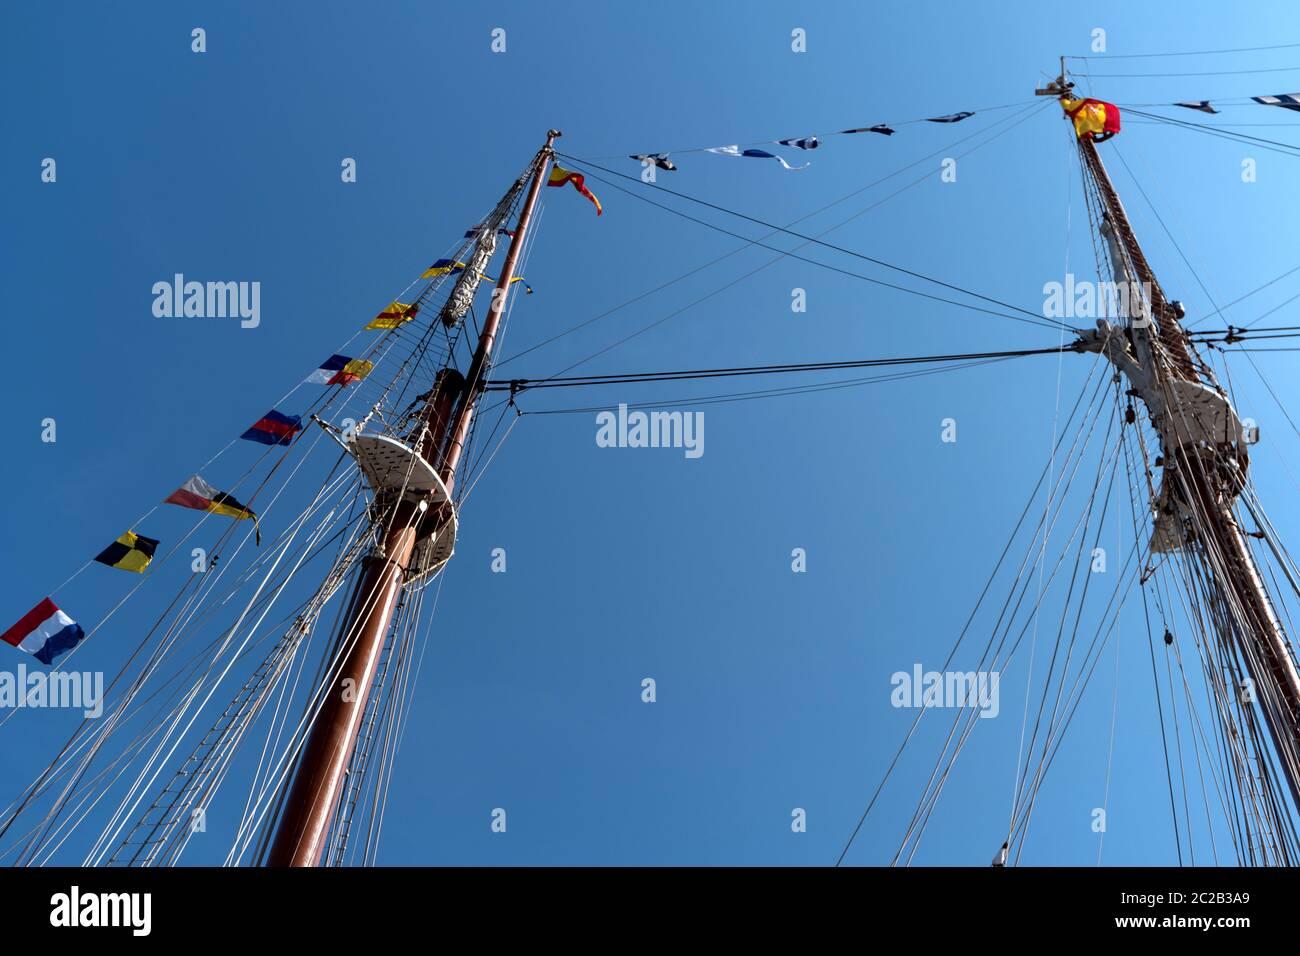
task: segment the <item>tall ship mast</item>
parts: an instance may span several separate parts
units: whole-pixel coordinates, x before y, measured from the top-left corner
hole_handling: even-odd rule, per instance
[[[314,716],[304,752],[288,792],[267,863],[273,866],[315,866],[322,859],[355,756],[358,735],[388,632],[407,589],[443,566],[453,552],[457,518],[453,494],[457,473],[491,364],[494,346],[515,271],[559,131],[552,130],[523,177],[504,196],[481,230],[461,283],[474,284],[489,260],[498,234],[527,180],[526,193],[471,362],[464,375],[448,363],[437,372],[433,389],[417,397],[405,441],[383,434],[354,441],[359,463],[383,509],[376,535],[381,542],[366,558],[339,637],[346,649],[333,692]],[[444,325],[461,321],[454,313],[460,300],[454,293],[444,310]]]
[[[1078,138],[1081,160],[1101,213],[1100,231],[1116,285],[1137,292],[1127,300],[1138,305],[1122,327],[1099,319],[1097,330],[1082,337],[1080,351],[1096,351],[1108,358],[1129,385],[1127,394],[1140,400],[1160,441],[1152,467],[1160,474],[1152,505],[1153,524],[1152,553],[1181,553],[1199,564],[1207,611],[1228,658],[1224,665],[1224,687],[1237,687],[1244,703],[1254,702],[1268,732],[1294,808],[1300,812],[1300,682],[1293,653],[1254,558],[1240,512],[1259,522],[1242,496],[1249,466],[1248,435],[1229,398],[1180,325],[1183,309],[1168,298],[1146,259],[1092,137]]]

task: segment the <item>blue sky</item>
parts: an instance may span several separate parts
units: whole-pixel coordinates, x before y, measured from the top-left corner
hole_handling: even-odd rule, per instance
[[[138,3],[114,10],[85,2],[9,6],[0,39],[7,144],[0,154],[10,348],[1,617],[15,620],[260,415],[485,214],[554,125],[564,152],[586,158],[783,138],[1018,103],[1103,27],[1109,54],[1264,46],[1300,38],[1300,18],[1288,5],[1093,4],[1078,12],[1039,5],[664,3],[650,5]],[[1048,455],[1056,410],[1080,392],[1092,358],[1033,358],[897,383],[706,408],[706,453],[597,448],[593,415],[525,416],[462,512],[458,553],[446,574],[386,819],[382,864],[832,864],[913,715],[889,706],[890,673],[940,665]],[[1051,104],[985,146],[955,145],[957,182],[940,182],[940,151],[1009,112],[831,140],[796,174],[771,163],[684,152],[660,183],[772,222],[787,222],[933,152],[926,165],[806,223],[818,232],[931,169],[932,174],[831,235],[833,242],[1035,310],[1044,284],[1094,261],[1069,136]],[[783,260],[582,366],[615,372],[1055,346],[1056,332],[890,292],[798,261]],[[1295,265],[1295,158],[1125,117],[1124,133],[1102,150],[1158,275],[1194,317],[1211,311],[1207,298],[1116,156],[1125,160],[1217,302],[1232,300]],[[604,216],[571,192],[548,191],[526,276],[537,291],[516,308],[502,354],[510,355],[735,247],[737,242],[593,182]],[[1176,863],[1144,627],[1124,618],[1105,863]],[[943,797],[915,863],[985,864],[1000,843],[1009,813],[1024,672],[1005,686],[1000,719],[982,722]],[[1115,663],[1108,654],[1043,789],[1022,863],[1094,863],[1098,855],[1088,812],[1103,803]],[[507,365],[501,375],[550,375],[753,269],[771,254],[753,249]],[[1298,440],[1246,362],[1231,363],[1240,411],[1262,424],[1255,479],[1284,538],[1300,529],[1294,493]],[[262,324],[153,317],[151,286],[174,275],[261,281]],[[1297,73],[1093,79],[1094,94],[1124,104],[1290,92]],[[69,732],[62,716],[27,712],[0,729],[0,803],[21,791]],[[910,758],[848,855],[849,863],[889,863],[925,772]],[[1294,64],[1294,50],[1206,58],[1091,61],[1095,73],[1261,70]],[[729,390],[698,383],[524,395],[524,409],[680,398]],[[76,618],[95,621],[135,582],[92,566],[57,596]],[[125,618],[90,642],[78,663],[114,672],[143,617]],[[1254,356],[1285,405],[1297,399],[1288,352]],[[1239,326],[1298,290],[1294,276],[1229,313]],[[1218,121],[1300,124],[1295,114],[1234,105]],[[189,514],[159,512],[141,530],[167,540],[190,526]],[[804,251],[841,267],[894,279],[845,255]],[[224,845],[196,840],[188,863],[220,861]],[[238,446],[223,477],[243,473],[260,449]],[[492,808],[508,809],[508,833],[489,832]],[[1291,142],[1295,133],[1274,125],[1246,132]],[[340,182],[341,158],[357,159],[357,183]],[[791,573],[791,549],[807,549],[808,572]],[[791,833],[793,807],[807,809],[808,833]],[[939,441],[941,420],[958,420],[957,443]],[[57,159],[57,183],[40,182],[42,158]],[[491,573],[491,550],[507,550],[509,572]],[[207,29],[207,53],[190,52],[193,27]],[[807,289],[807,313],[790,312],[793,288]],[[40,442],[44,418],[58,420],[58,442]],[[807,53],[791,52],[791,29],[807,30]],[[645,676],[658,681],[657,703],[640,701]],[[1257,182],[1242,182],[1242,159],[1257,160]],[[490,51],[492,29],[506,30],[506,52]],[[597,160],[632,175],[633,161]],[[711,217],[751,237],[752,225]]]

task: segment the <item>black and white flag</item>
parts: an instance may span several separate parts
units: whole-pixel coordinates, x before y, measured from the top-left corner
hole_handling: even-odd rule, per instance
[[[1204,100],[1198,101],[1177,102],[1172,105],[1180,107],[1196,110],[1209,114],[1217,114],[1220,112],[1211,105],[1210,101]]]
[[[1300,93],[1292,93],[1290,94],[1281,94],[1273,96],[1268,95],[1251,97],[1254,101],[1264,105],[1273,105],[1292,110],[1300,111]]]
[[[660,153],[656,154],[634,154],[629,157],[642,163],[651,162],[657,167],[669,171],[676,171],[677,167],[668,159],[669,153]]]
[[[787,139],[776,141],[778,144],[807,150],[817,148],[822,144],[816,135],[802,138]]]

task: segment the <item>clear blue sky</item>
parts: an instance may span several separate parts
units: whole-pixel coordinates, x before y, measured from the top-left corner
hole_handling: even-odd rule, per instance
[[[1085,11],[1038,3],[744,4],[90,3],[9,4],[0,33],[5,149],[0,152],[9,355],[0,617],[6,627],[259,416],[488,210],[553,125],[563,130],[562,150],[583,157],[776,139],[1027,101],[1063,53],[1087,53],[1093,27],[1104,27],[1110,54],[1258,46],[1300,40],[1300,17],[1290,5],[1090,3]],[[1029,360],[867,388],[706,408],[706,454],[597,449],[592,415],[525,417],[470,500],[441,599],[385,821],[384,864],[832,864],[913,714],[889,707],[890,673],[941,664],[1051,447],[1058,369],[1064,398],[1078,394],[1091,359]],[[835,242],[1032,309],[1069,263],[1092,263],[1075,164],[1059,113],[1052,106],[959,162],[955,184],[933,175],[832,235]],[[584,366],[613,372],[1053,346],[1054,332],[892,293],[797,261],[783,261]],[[1295,265],[1296,158],[1126,118],[1124,132],[1103,150],[1162,283],[1197,316],[1210,307],[1115,156],[1118,148],[1218,302],[1231,300]],[[515,310],[505,353],[530,345],[734,247],[736,242],[592,182],[606,209],[599,221],[579,196],[550,190],[527,277],[537,291]],[[833,139],[798,174],[769,163],[683,152],[663,184],[772,221],[787,222],[1007,115],[1000,110],[960,123]],[[1125,617],[1105,862],[1175,863],[1144,629]],[[1024,671],[1004,685],[1001,718],[983,721],[943,797],[916,863],[986,864],[1006,828],[1024,688]],[[1108,653],[1042,794],[1022,863],[1093,863],[1098,853],[1088,811],[1102,804],[1113,682]],[[733,279],[770,255],[753,249],[507,366],[512,375],[548,375]],[[1262,423],[1256,478],[1284,537],[1300,532],[1293,474],[1297,437],[1246,364],[1232,365],[1242,413]],[[154,318],[150,288],[174,275],[262,282],[262,324]],[[1297,73],[1094,80],[1093,93],[1122,104],[1237,97],[1300,88]],[[0,731],[0,804],[19,792],[67,735],[67,720],[24,712]],[[848,861],[888,863],[923,778],[919,760],[871,816]],[[1092,62],[1097,74],[1289,67],[1296,50],[1208,58]],[[58,595],[74,618],[96,621],[134,580],[97,565]],[[524,408],[726,392],[707,383],[524,397]],[[127,620],[98,634],[77,662],[113,672],[139,635]],[[1299,398],[1289,353],[1256,356],[1284,403]],[[1299,289],[1294,277],[1230,313],[1240,325]],[[1298,115],[1243,105],[1217,120],[1300,124]],[[138,530],[166,540],[191,524],[174,509]],[[885,194],[879,187],[808,224],[819,230]],[[226,846],[196,839],[188,862],[219,861]],[[491,808],[508,809],[508,834],[489,832]],[[939,442],[940,420],[958,419],[958,443]],[[1277,125],[1246,132],[1294,142],[1296,132]],[[340,183],[341,158],[357,159],[358,183]],[[40,183],[42,158],[57,158],[58,183]],[[790,832],[793,807],[808,810],[808,833]],[[39,441],[43,418],[58,420],[57,444]],[[794,547],[807,549],[808,573],[790,573]],[[208,53],[190,52],[193,27],[206,28]],[[793,287],[807,289],[808,312],[791,314]],[[508,550],[508,573],[489,571],[495,547]],[[1241,182],[1242,158],[1258,160],[1258,182]],[[658,703],[639,700],[645,676],[657,679]],[[807,30],[807,53],[790,52],[793,28]],[[506,29],[506,53],[489,49],[495,27]],[[825,260],[860,271],[866,264],[825,252]],[[241,472],[260,448],[233,451]]]

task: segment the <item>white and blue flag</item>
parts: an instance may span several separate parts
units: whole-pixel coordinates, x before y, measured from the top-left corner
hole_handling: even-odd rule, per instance
[[[794,171],[801,170],[807,167],[807,163],[800,166],[792,166],[783,158],[767,151],[753,148],[743,150],[737,145],[726,145],[705,150],[715,154],[738,157],[773,159],[779,162],[785,169]]]

